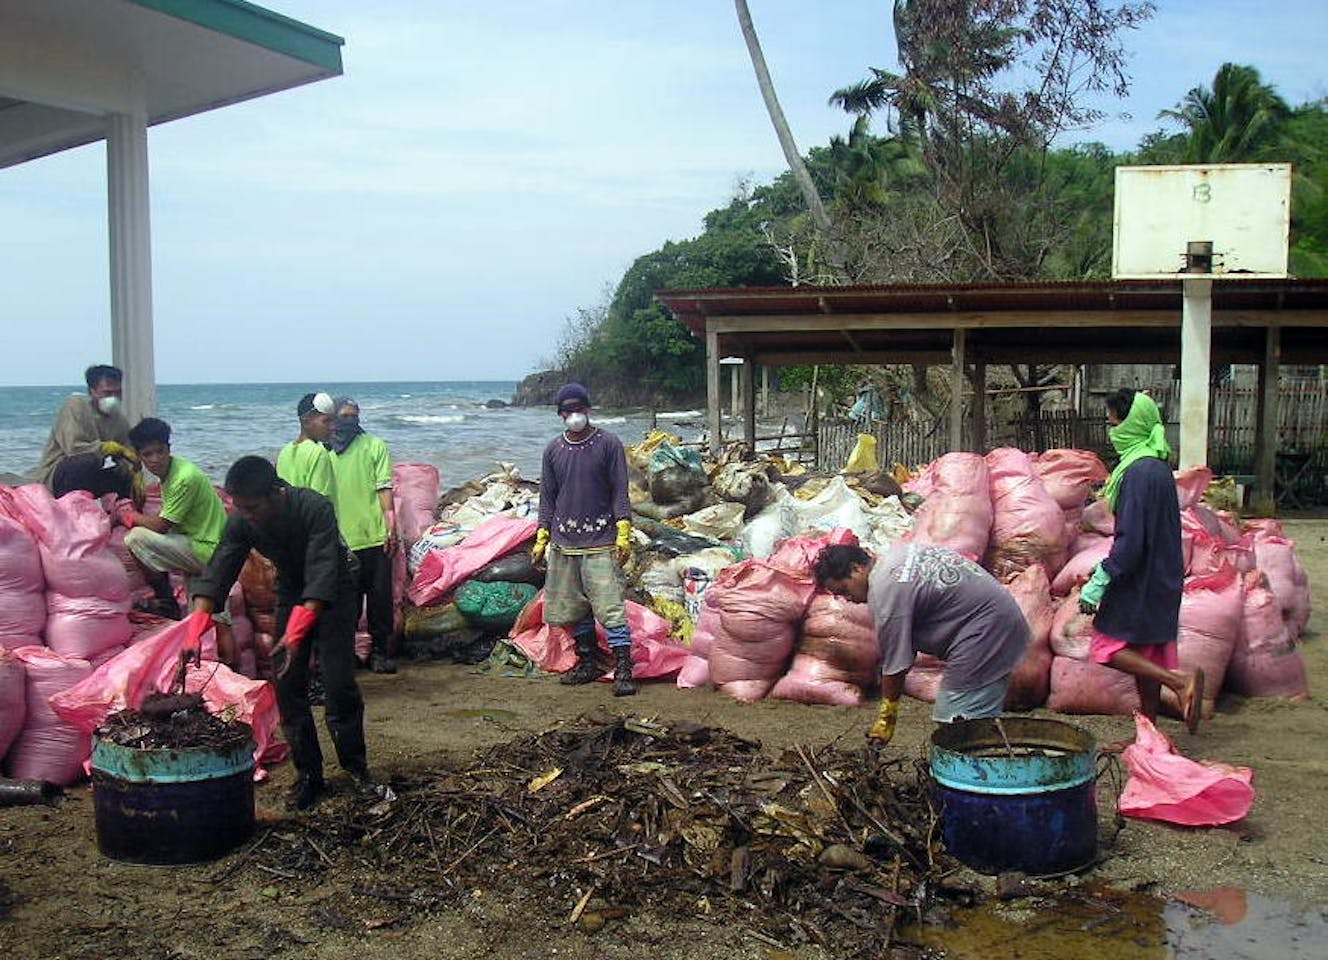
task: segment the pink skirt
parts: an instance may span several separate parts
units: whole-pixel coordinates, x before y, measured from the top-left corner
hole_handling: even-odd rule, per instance
[[[1095,663],[1107,665],[1116,653],[1127,648],[1141,655],[1164,669],[1177,671],[1179,663],[1176,641],[1171,641],[1163,644],[1131,645],[1094,629],[1091,637],[1090,658]]]

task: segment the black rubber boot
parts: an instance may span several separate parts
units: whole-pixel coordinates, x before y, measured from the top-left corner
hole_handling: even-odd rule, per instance
[[[573,668],[562,675],[560,682],[565,685],[582,685],[595,681],[604,672],[598,663],[598,643],[595,633],[586,634],[575,636],[575,643],[578,662]]]
[[[631,650],[630,646],[620,646],[613,649],[615,664],[613,684],[613,693],[615,697],[630,696],[635,695],[638,691],[638,685],[633,681]]]

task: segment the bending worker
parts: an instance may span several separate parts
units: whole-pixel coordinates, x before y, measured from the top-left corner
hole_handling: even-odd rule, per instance
[[[193,583],[190,638],[200,638],[212,624],[212,612],[221,607],[252,548],[272,561],[277,569],[276,643],[271,653],[283,734],[290,746],[298,780],[289,802],[297,810],[314,806],[324,789],[323,760],[309,699],[310,652],[317,651],[325,690],[325,721],[341,767],[351,776],[362,793],[376,792],[367,764],[363,719],[363,700],[355,678],[354,634],[358,617],[355,560],[341,538],[331,501],[310,489],[294,487],[279,479],[272,464],[262,457],[246,456],[235,462],[226,475],[225,488],[235,507],[207,570]]]
[[[818,584],[833,593],[869,605],[881,653],[881,702],[878,720],[868,735],[887,742],[893,737],[905,676],[920,651],[946,662],[932,717],[939,723],[1001,716],[1013,668],[1019,663],[1031,638],[1030,627],[1012,595],[986,570],[956,552],[937,546],[915,543],[898,543],[877,557],[858,546],[836,545],[823,548],[813,566]]]

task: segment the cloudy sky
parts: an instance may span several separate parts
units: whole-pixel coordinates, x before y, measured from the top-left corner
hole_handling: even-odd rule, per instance
[[[638,255],[699,232],[704,213],[725,203],[743,179],[767,180],[782,170],[782,159],[758,93],[731,3],[726,0],[522,0],[516,3],[432,0],[266,0],[272,9],[346,38],[343,77],[153,128],[150,137],[158,380],[165,383],[325,380],[517,379],[549,357],[567,318],[599,301]],[[0,355],[0,385],[75,383],[86,363],[110,359],[104,146],[98,144],[0,171],[0,314],[7,347]],[[1322,0],[1159,0],[1159,15],[1128,39],[1135,87],[1128,102],[1108,105],[1121,116],[1081,136],[1124,149],[1160,125],[1154,117],[1229,60],[1253,64],[1293,104],[1328,94],[1328,16]],[[748,0],[783,104],[803,151],[847,130],[850,119],[825,103],[830,92],[895,62],[888,0]]]

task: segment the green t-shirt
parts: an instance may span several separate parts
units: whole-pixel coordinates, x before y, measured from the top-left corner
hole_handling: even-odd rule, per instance
[[[219,543],[227,521],[227,515],[222,501],[209,479],[196,465],[184,458],[172,455],[168,475],[161,479],[162,506],[160,516],[174,525],[173,529],[188,537],[197,557],[205,564],[210,560]]]
[[[293,441],[284,446],[277,457],[277,472],[279,477],[292,486],[312,489],[336,503],[336,479],[331,453],[321,444],[312,440]]]
[[[336,482],[336,510],[341,533],[352,551],[385,545],[387,538],[387,525],[379,500],[379,491],[392,489],[393,475],[388,448],[384,441],[368,432],[357,436],[342,454],[333,454]]]

